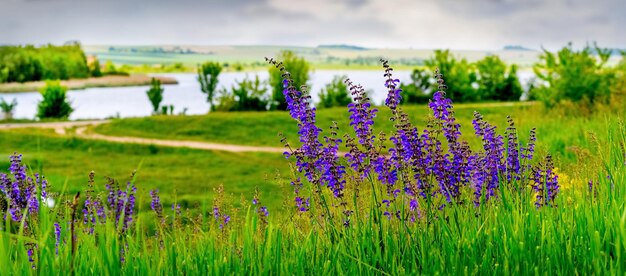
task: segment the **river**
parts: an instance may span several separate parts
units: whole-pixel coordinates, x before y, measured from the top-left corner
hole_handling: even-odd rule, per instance
[[[68,97],[74,110],[69,118],[73,120],[80,119],[101,119],[113,117],[136,117],[147,116],[151,114],[152,108],[146,94],[148,87],[144,86],[137,87],[90,88],[82,90],[73,90],[68,92]],[[185,110],[188,115],[208,113],[209,105],[206,101],[206,95],[202,93],[195,74],[187,73],[176,73],[174,74],[154,74],[176,78],[178,81],[178,85],[163,85],[164,91],[162,105],[174,105],[174,113],[179,113]],[[369,91],[369,95],[375,103],[382,103],[387,93],[384,83],[385,79],[382,71],[330,70],[320,70],[311,74],[311,81],[312,85],[310,89],[314,103],[318,100],[318,92],[337,75],[347,75],[352,81],[362,84],[365,89]],[[38,102],[43,98],[38,92],[27,92],[25,93],[1,93],[0,97],[8,101],[16,99],[18,103],[14,111],[14,118],[35,119]],[[218,88],[229,88],[237,82],[247,77],[252,79],[257,75],[263,80],[268,79],[268,71],[260,72],[227,72],[220,74]],[[404,82],[410,80],[410,71],[394,71],[394,77]],[[521,84],[526,83],[532,76],[532,72],[523,72],[519,73]]]

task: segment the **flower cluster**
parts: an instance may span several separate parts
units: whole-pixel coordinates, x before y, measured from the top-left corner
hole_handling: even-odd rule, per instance
[[[346,181],[353,173],[359,176],[357,182],[376,179],[386,192],[380,199],[386,216],[414,220],[422,218],[425,210],[442,209],[451,204],[463,204],[466,194],[473,195],[473,201],[476,206],[498,197],[501,189],[506,188],[521,192],[528,184],[519,181],[531,181],[544,184],[532,185],[538,196],[538,206],[550,205],[558,191],[558,183],[549,161],[539,165],[532,165],[537,133],[532,129],[528,145],[521,145],[513,121],[509,116],[505,136],[498,135],[496,127],[483,120],[481,114],[475,111],[473,123],[474,133],[482,142],[482,148],[477,151],[472,150],[467,142],[461,141],[461,127],[454,115],[452,102],[445,94],[446,86],[441,73],[436,70],[435,75],[438,90],[432,93],[432,99],[428,105],[433,114],[428,124],[421,132],[411,124],[409,117],[399,105],[402,98],[398,80],[393,77],[393,69],[383,60],[385,83],[388,93],[385,105],[391,109],[395,130],[387,140],[380,134],[381,144],[376,145],[373,127],[377,111],[371,104],[362,87],[346,80],[354,101],[347,107],[350,114],[350,126],[354,129],[355,137],[347,136],[345,146],[350,150],[345,154],[346,160],[342,160],[338,151],[343,140],[335,138],[337,130],[335,124],[331,129],[331,136],[324,136],[323,143],[319,142],[320,129],[315,125],[315,109],[310,107],[308,95],[291,86],[290,75],[279,62],[268,60],[283,72],[284,94],[292,117],[297,121],[302,146],[285,154],[288,158],[295,157],[296,167],[313,186],[314,194],[321,187],[327,187],[338,199],[343,197]],[[303,184],[299,177],[291,183],[295,189],[295,205],[298,210],[307,212],[312,201],[300,193]],[[385,141],[391,142],[392,147],[386,148]],[[399,197],[403,192],[405,196],[400,202]],[[402,208],[403,204],[407,204],[410,208]],[[344,212],[352,212],[344,208]],[[351,168],[351,173],[345,170]]]
[[[110,214],[109,217],[114,218],[115,225],[119,230],[120,221],[121,219],[121,233],[125,233],[128,229],[129,225],[132,224],[134,216],[136,215],[135,204],[136,193],[137,189],[132,181],[128,181],[126,184],[126,189],[121,189],[116,181],[111,178],[107,178],[108,182],[106,186],[108,193],[107,199],[108,209]],[[130,178],[134,179],[134,171]]]
[[[95,174],[92,170],[88,177],[88,183],[86,193],[86,199],[84,204],[83,213],[83,223],[87,226],[86,231],[92,235],[94,231],[94,227],[96,224],[96,220],[103,224],[106,220],[106,212],[104,208],[104,204],[100,198],[94,196],[94,182]]]
[[[40,196],[43,202],[46,202],[48,195],[46,190],[47,186],[47,180],[42,176],[36,174],[34,179],[26,174],[26,166],[22,164],[22,155],[15,153],[10,156],[10,164],[9,171],[11,176],[0,172],[0,198],[6,205],[0,212],[4,212],[7,208],[12,221],[21,222],[26,210],[32,219],[36,219],[40,208]],[[28,228],[28,220],[26,220],[25,228]]]
[[[156,214],[158,221],[162,227],[165,223],[165,218],[163,213],[163,209],[162,205],[160,201],[160,198],[158,194],[159,192],[157,188],[156,190],[152,190],[150,191],[151,199],[151,208]]]

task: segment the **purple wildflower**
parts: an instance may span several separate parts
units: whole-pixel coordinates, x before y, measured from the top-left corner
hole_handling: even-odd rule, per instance
[[[161,225],[165,225],[165,219],[163,213],[163,208],[161,204],[159,195],[158,194],[158,189],[157,189],[149,191],[152,199],[151,202],[151,209],[156,212],[157,218],[158,218]]]
[[[55,244],[55,254],[58,255],[59,251],[59,247],[61,240],[61,226],[58,224],[60,223],[55,222],[54,225],[54,229],[56,239]]]
[[[263,206],[259,208],[259,212],[265,216],[266,218],[269,214],[269,211],[268,211],[266,206]]]

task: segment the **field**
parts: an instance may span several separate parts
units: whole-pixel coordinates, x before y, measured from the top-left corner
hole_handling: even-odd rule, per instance
[[[87,223],[74,234],[64,225],[57,229],[50,221],[72,215],[67,208],[64,216],[42,211],[37,220],[29,220],[40,234],[28,239],[17,239],[18,246],[0,252],[7,272],[29,271],[41,273],[50,269],[73,270],[82,275],[96,271],[113,274],[225,273],[362,274],[448,273],[455,274],[497,273],[541,274],[550,270],[565,274],[579,273],[620,274],[626,269],[626,199],[623,112],[609,111],[587,116],[572,116],[568,109],[545,110],[540,104],[460,104],[453,107],[461,126],[461,139],[467,140],[475,151],[481,149],[481,141],[475,137],[471,124],[473,110],[479,111],[503,133],[507,114],[514,118],[522,144],[527,143],[530,128],[537,127],[537,157],[553,153],[560,186],[559,195],[549,206],[535,207],[535,193],[518,191],[503,187],[499,194],[503,201],[484,202],[479,208],[460,204],[436,211],[420,202],[423,217],[414,223],[385,217],[389,206],[381,205],[372,197],[385,196],[385,186],[362,187],[358,197],[352,179],[347,182],[346,193],[351,196],[346,205],[354,211],[349,227],[342,227],[341,204],[325,189],[318,196],[329,201],[327,206],[311,204],[307,212],[294,210],[291,164],[281,154],[221,152],[89,141],[43,129],[16,129],[0,132],[3,155],[8,156],[14,151],[24,154],[23,160],[35,172],[42,172],[50,182],[50,189],[60,200],[90,189],[88,173],[93,170],[96,174],[93,196],[107,196],[103,176],[115,177],[124,186],[131,172],[137,168],[136,177],[130,182],[137,187],[136,199],[139,215],[134,218],[131,231],[115,221],[115,209],[108,209],[106,223]],[[89,130],[98,134],[280,147],[279,130],[298,146],[298,127],[286,112],[215,113],[201,116],[161,116],[116,120]],[[351,132],[346,108],[318,110],[317,123],[326,133],[331,121],[338,121],[339,136]],[[426,106],[402,106],[416,127],[423,130],[432,113]],[[393,129],[392,114],[386,107],[380,107],[374,130],[390,133]],[[411,197],[404,196],[391,206],[408,215],[413,212],[400,207]],[[148,191],[159,188],[160,200],[156,206]],[[39,247],[37,257],[29,257],[23,249]],[[70,246],[73,235],[80,243],[74,254]],[[2,235],[2,244],[12,243],[16,236]],[[0,166],[7,169],[11,164],[4,158]],[[169,208],[178,203],[183,209]]]
[[[379,69],[378,59],[384,57],[394,61],[398,69],[412,69],[422,61],[432,56],[433,51],[429,49],[369,49],[344,46],[296,47],[282,46],[196,46],[192,45],[132,46],[120,46],[86,45],[84,47],[86,54],[95,56],[101,61],[111,61],[117,64],[140,65],[145,64],[149,65],[181,63],[192,70],[199,63],[206,61],[216,61],[233,65],[238,63],[246,66],[242,69],[259,67],[266,68],[261,57],[275,57],[282,50],[290,50],[310,61],[316,69]],[[490,54],[498,55],[508,62],[515,63],[521,66],[531,66],[537,59],[540,52],[525,50],[471,51],[458,50],[453,52],[454,55],[466,58],[472,62]]]
[[[282,147],[278,132],[284,133],[291,142],[298,144],[297,133],[298,127],[285,112],[268,112],[261,115],[254,112],[222,113],[217,112],[208,115],[179,117],[161,116],[115,120],[111,123],[97,126],[94,131],[98,133],[114,136],[129,136],[181,140],[220,142],[218,143]],[[614,123],[609,119],[614,113],[596,114],[592,117],[578,116],[568,116],[567,110],[555,110],[548,112],[538,103],[486,103],[484,104],[455,104],[456,115],[461,125],[463,136],[474,147],[481,146],[480,142],[473,133],[471,123],[474,111],[478,111],[489,121],[494,123],[501,130],[506,129],[506,117],[510,114],[518,128],[522,140],[526,140],[531,128],[537,128],[538,146],[542,151],[553,153],[565,166],[575,162],[575,153],[567,148],[572,145],[590,150],[592,146],[587,139],[590,133],[602,134],[607,133],[609,124]],[[321,109],[318,113],[318,124],[323,130],[323,136],[334,121],[338,123],[340,136],[353,132],[349,126],[348,113],[346,108]],[[425,106],[404,106],[404,110],[409,114],[413,123],[421,129],[426,126],[430,110]],[[391,113],[387,108],[381,108],[374,127],[376,132],[382,131],[388,133],[393,129],[393,122],[389,120]]]

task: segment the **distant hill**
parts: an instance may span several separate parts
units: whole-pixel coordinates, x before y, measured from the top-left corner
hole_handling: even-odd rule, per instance
[[[503,50],[508,51],[535,51],[535,50],[521,46],[522,45],[507,45],[503,47]]]
[[[369,50],[368,48],[353,45],[339,44],[330,44],[328,45],[321,45],[317,46],[317,48],[334,49],[354,50],[358,51]]]

